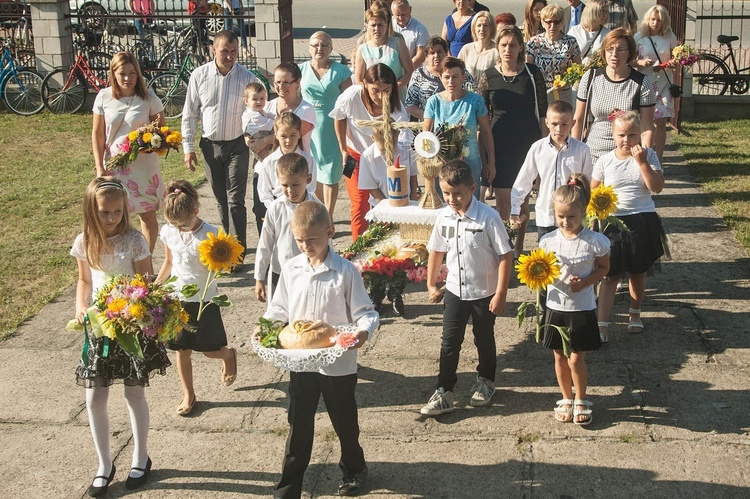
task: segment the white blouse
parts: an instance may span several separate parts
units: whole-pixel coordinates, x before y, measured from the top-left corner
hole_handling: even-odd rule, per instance
[[[218,234],[218,228],[204,221],[195,231],[182,231],[170,224],[165,224],[160,231],[160,237],[172,253],[172,264],[171,275],[177,278],[173,285],[179,300],[187,302],[199,302],[206,284],[208,275],[208,270],[200,261],[198,250],[199,243],[208,238],[209,233]],[[189,298],[181,294],[182,287],[189,284],[197,284],[199,293]],[[218,295],[218,287],[215,280],[209,286],[205,297],[206,301]]]
[[[614,150],[600,157],[594,167],[592,178],[604,184],[613,188],[618,197],[616,216],[620,216],[655,211],[655,205],[650,192],[641,174],[639,166],[633,157],[621,160],[616,157]],[[647,148],[647,161],[654,171],[662,171],[662,167],[654,150]]]

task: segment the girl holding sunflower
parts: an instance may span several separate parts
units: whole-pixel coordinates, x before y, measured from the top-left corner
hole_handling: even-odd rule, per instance
[[[609,240],[601,234],[591,231],[583,226],[590,195],[588,178],[581,174],[572,174],[567,183],[556,190],[553,197],[553,204],[557,229],[541,238],[538,246],[547,253],[553,253],[560,265],[560,272],[547,290],[546,308],[544,324],[544,346],[553,350],[556,376],[563,398],[557,401],[554,411],[556,419],[561,422],[572,422],[578,425],[589,425],[592,420],[591,402],[586,399],[588,376],[585,360],[586,352],[598,349],[601,345],[597,327],[595,286],[609,271]],[[565,339],[559,328],[567,332]],[[565,350],[570,350],[570,356],[566,357]],[[562,344],[569,341],[569,349]],[[575,400],[572,394],[575,386]]]
[[[615,224],[610,224],[602,231],[611,241],[612,250],[611,267],[600,288],[598,314],[600,331],[605,341],[618,283],[623,272],[628,272],[630,301],[628,333],[643,333],[644,327],[640,318],[641,306],[645,292],[646,273],[663,255],[669,257],[665,234],[650,193],[660,193],[664,184],[662,169],[655,150],[641,147],[640,117],[636,111],[617,111],[612,112],[612,128],[616,149],[602,156],[594,166],[591,187],[595,188],[602,184],[612,188],[617,200],[616,215],[629,230],[625,231]]]
[[[237,354],[235,348],[227,348],[227,339],[219,306],[209,301],[218,295],[218,289],[212,271],[230,271],[233,265],[240,263],[244,248],[231,237],[223,239],[223,232],[216,238],[217,228],[199,218],[199,195],[191,183],[182,179],[168,184],[163,216],[169,222],[161,228],[160,237],[164,242],[165,258],[157,278],[157,282],[164,282],[172,276],[176,278],[174,286],[184,308],[189,314],[191,328],[183,330],[177,338],[168,343],[168,348],[176,351],[178,371],[183,391],[183,397],[176,409],[177,416],[188,416],[196,403],[193,381],[191,354],[195,350],[203,353],[206,357],[223,361],[221,382],[226,386],[232,385],[237,376]],[[186,285],[194,285],[194,294],[187,296],[184,289]]]

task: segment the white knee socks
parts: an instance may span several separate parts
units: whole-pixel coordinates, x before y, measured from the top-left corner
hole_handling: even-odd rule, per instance
[[[146,399],[144,387],[138,386],[126,386],[124,392],[130,416],[132,430],[134,443],[134,450],[131,467],[145,469],[148,457],[147,450],[147,439],[150,421],[149,407]],[[144,472],[132,471],[129,476],[136,478],[142,476]]]
[[[112,460],[110,452],[110,428],[108,412],[107,408],[109,388],[100,386],[86,389],[86,404],[90,427],[95,448],[99,461],[99,467],[95,475],[109,477],[112,467]],[[106,485],[106,480],[100,478],[93,482],[94,486],[100,487]]]

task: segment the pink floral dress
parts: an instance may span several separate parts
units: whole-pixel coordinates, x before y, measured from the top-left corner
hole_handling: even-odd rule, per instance
[[[163,106],[153,91],[149,90],[146,100],[137,96],[114,99],[110,87],[100,91],[95,100],[93,108],[94,114],[104,115],[105,125],[105,160],[121,152],[130,132],[151,122],[150,117],[163,111]],[[136,160],[122,170],[110,173],[121,181],[128,192],[128,208],[130,213],[140,213],[158,210],[165,194],[165,189],[161,173],[161,168],[158,154],[140,154]]]

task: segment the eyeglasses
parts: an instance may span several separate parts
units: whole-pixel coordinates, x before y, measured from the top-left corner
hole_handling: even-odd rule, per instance
[[[322,50],[327,48],[331,48],[331,45],[329,44],[310,44],[309,46],[314,49],[317,50]]]
[[[619,48],[611,47],[607,49],[606,48],[606,53],[611,54],[620,54],[630,51],[626,48]]]
[[[544,23],[551,26],[554,25],[560,25],[562,24],[562,20],[545,20]]]
[[[294,79],[296,80],[288,81],[274,81],[274,85],[276,86],[283,87],[289,86],[296,82],[298,80]]]

